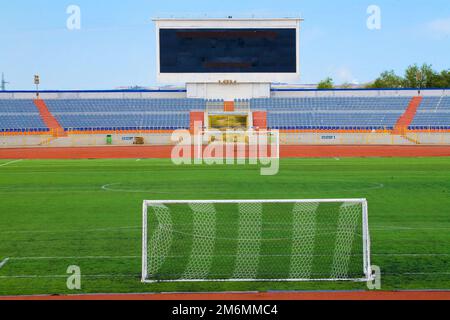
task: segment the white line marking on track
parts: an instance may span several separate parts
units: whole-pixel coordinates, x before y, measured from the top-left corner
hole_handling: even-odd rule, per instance
[[[6,258],[1,262],[0,263],[0,269],[6,265],[6,264],[10,259],[11,258]]]
[[[0,164],[0,167],[3,167],[11,164],[16,163],[23,161],[23,159],[21,159],[12,161],[2,164]]]

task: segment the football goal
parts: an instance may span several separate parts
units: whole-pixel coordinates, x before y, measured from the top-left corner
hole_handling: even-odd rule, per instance
[[[146,283],[169,282],[230,281],[238,282],[295,281],[364,281],[373,280],[370,261],[370,243],[368,223],[368,208],[366,199],[325,199],[323,200],[249,200],[195,201],[145,201],[143,207],[143,220],[142,281]]]

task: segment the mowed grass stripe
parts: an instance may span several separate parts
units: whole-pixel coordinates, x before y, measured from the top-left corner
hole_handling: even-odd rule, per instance
[[[268,279],[290,279],[290,274],[291,266],[292,238],[293,234],[292,230],[293,212],[294,207],[293,203],[272,203],[263,205],[263,222],[262,237],[261,254],[258,277]],[[277,223],[282,223],[282,228],[275,229],[273,225]]]

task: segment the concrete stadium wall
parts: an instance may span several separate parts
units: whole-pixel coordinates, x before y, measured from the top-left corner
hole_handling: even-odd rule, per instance
[[[54,140],[47,144],[47,146],[58,147],[65,147],[88,146],[107,146],[107,134],[103,134],[81,135],[77,134],[75,135],[70,135],[67,137],[61,137]],[[135,138],[139,137],[143,138],[146,145],[169,145],[173,144],[171,141],[171,134],[147,134],[122,134],[112,135],[112,145],[117,146],[127,146],[134,145]]]
[[[52,137],[49,135],[26,135],[8,136],[4,136],[0,135],[0,148],[23,147],[33,147],[43,145],[47,143]]]
[[[401,136],[381,133],[282,133],[280,136],[280,143],[283,145],[413,145],[414,143],[402,137]]]
[[[450,133],[411,133],[407,134],[408,139],[399,135],[392,135],[388,133],[280,133],[280,145],[413,145],[417,144],[428,145],[450,145]],[[107,146],[107,134],[100,134],[84,135],[76,134],[65,137],[54,138],[48,135],[37,136],[0,136],[0,148],[33,147],[72,147],[95,146]],[[162,146],[175,145],[171,140],[171,134],[167,133],[138,133],[134,134],[112,134],[112,146],[128,146],[133,145],[136,137],[143,137],[145,145]]]
[[[36,147],[40,146],[49,147],[65,147],[88,146],[107,146],[107,134],[77,135],[70,135],[67,137],[61,137],[57,138],[47,135],[41,135],[7,136],[0,136],[0,148],[29,147]],[[119,134],[117,135],[112,135],[112,145],[119,146],[126,146],[133,145],[135,137],[143,137],[146,145],[171,145],[171,134]]]
[[[415,140],[421,144],[428,145],[450,145],[450,133],[408,133],[407,136],[411,139]]]

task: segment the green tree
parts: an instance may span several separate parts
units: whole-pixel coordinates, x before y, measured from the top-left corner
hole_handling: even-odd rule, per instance
[[[381,74],[375,81],[367,86],[369,88],[376,88],[380,89],[385,88],[402,88],[404,83],[404,79],[401,77],[395,74],[396,73],[392,70],[388,71],[386,71],[382,73]]]
[[[324,80],[323,80],[318,84],[317,89],[333,89],[334,87],[334,83],[332,78],[329,77]]]
[[[446,70],[443,70],[441,73],[441,77],[444,89],[445,88],[450,88],[450,69]]]
[[[434,87],[433,83],[439,82],[439,74],[432,69],[432,65],[424,64],[420,67],[416,64],[415,64],[408,67],[405,72],[404,83],[404,87],[413,88],[429,88]]]
[[[430,87],[437,88],[450,88],[450,70],[443,70],[440,74],[436,73],[431,80]]]

